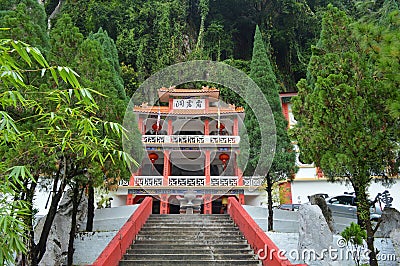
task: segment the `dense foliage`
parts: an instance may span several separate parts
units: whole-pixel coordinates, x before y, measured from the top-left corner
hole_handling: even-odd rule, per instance
[[[400,14],[398,10],[387,15],[391,22],[389,27],[367,22],[357,22],[333,6],[329,6],[328,11],[324,14],[321,35],[317,45],[312,47],[313,53],[308,68],[307,78],[298,82],[299,93],[293,104],[293,111],[298,122],[293,133],[298,141],[303,158],[322,168],[326,176],[333,180],[344,180],[350,182],[358,200],[358,218],[360,223],[366,230],[368,247],[371,251],[370,256],[370,265],[377,265],[373,237],[376,230],[371,226],[368,194],[368,188],[373,178],[379,176],[383,182],[398,172],[398,155],[399,121],[388,113],[388,104],[396,101],[399,93],[398,89],[399,57],[399,39]]]
[[[331,178],[347,178],[352,184],[360,200],[360,219],[367,228],[369,247],[374,232],[369,221],[366,190],[373,175],[388,176],[397,167],[400,111],[399,76],[399,0],[363,1],[323,0],[218,0],[140,0],[136,1],[118,0],[101,1],[87,0],[0,0],[0,28],[10,28],[0,31],[1,72],[0,89],[1,96],[0,175],[5,181],[0,184],[0,195],[11,194],[13,201],[0,197],[0,224],[2,239],[8,246],[0,245],[0,262],[10,261],[14,252],[29,255],[24,260],[36,265],[44,254],[48,231],[41,234],[39,242],[35,243],[32,227],[34,216],[32,204],[38,179],[47,179],[55,184],[50,214],[45,228],[49,230],[65,186],[73,187],[74,199],[79,198],[83,187],[87,187],[90,195],[96,186],[114,183],[128,174],[122,160],[132,161],[122,150],[120,141],[122,116],[129,98],[146,78],[163,68],[175,63],[195,59],[208,59],[222,61],[249,74],[259,86],[269,102],[275,118],[277,140],[276,155],[271,167],[265,174],[270,188],[278,179],[290,177],[294,170],[294,154],[286,133],[286,122],[282,115],[278,92],[300,90],[294,109],[299,126],[294,134],[299,143],[304,160],[314,161]],[[259,131],[268,129],[259,127],[251,110],[246,110],[251,145],[249,173],[258,161]],[[226,102],[245,106],[244,100],[227,88],[221,88],[221,95]],[[72,264],[74,226],[72,226],[68,264]],[[342,11],[327,6],[331,3]]]
[[[274,151],[274,157],[270,168],[266,169],[265,176],[266,187],[268,194],[269,216],[268,230],[273,230],[272,189],[273,185],[279,181],[290,179],[296,171],[295,162],[295,153],[292,145],[287,133],[287,128],[288,124],[283,114],[278,91],[279,87],[277,83],[275,74],[272,67],[258,25],[255,32],[253,54],[250,67],[250,77],[258,86],[267,99],[275,121],[275,125],[261,124],[258,122],[253,111],[247,109],[245,124],[248,132],[248,136],[250,143],[250,165],[245,174],[254,169],[255,165],[264,163],[264,158],[260,158],[261,144],[261,135],[260,131],[270,132],[270,127],[274,126],[276,130],[276,147]]]

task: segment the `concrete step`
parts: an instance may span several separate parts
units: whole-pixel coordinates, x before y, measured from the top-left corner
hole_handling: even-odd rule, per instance
[[[202,234],[196,235],[172,235],[168,234],[164,235],[145,235],[139,234],[136,238],[136,240],[147,240],[168,241],[174,242],[187,241],[192,241],[195,243],[205,240],[214,240],[218,237],[219,238],[223,237],[220,234],[219,236],[213,235],[200,235]],[[238,235],[224,235],[223,238],[224,241],[241,240],[245,240],[244,236]]]
[[[228,214],[152,214],[151,213],[150,218],[164,218],[168,219],[187,218],[196,218],[200,219],[213,218],[219,219],[220,218],[226,217],[230,218],[230,215]]]
[[[197,249],[212,249],[216,250],[227,249],[250,249],[250,247],[248,243],[243,243],[235,244],[231,243],[227,244],[228,243],[217,244],[219,243],[211,244],[205,244],[201,243],[191,244],[183,244],[177,243],[173,244],[169,243],[165,244],[147,243],[135,243],[130,246],[130,249],[134,250],[138,249],[143,250],[143,249],[155,251],[160,250],[169,249],[174,250]]]
[[[229,230],[216,230],[218,231],[212,230],[192,230],[184,228],[180,229],[173,230],[169,229],[159,229],[141,230],[138,235],[164,235],[168,234],[173,235],[200,235],[198,234],[205,235],[223,236],[226,235],[235,235],[240,236],[242,235],[240,231],[235,229]]]
[[[180,260],[184,261],[199,260],[250,260],[255,258],[255,255],[251,254],[214,254],[210,253],[196,254],[180,254],[179,252],[175,254],[124,254],[124,260],[145,260],[150,261],[155,260],[159,260],[163,259],[168,261],[171,260]]]
[[[205,218],[201,219],[195,218],[179,218],[179,217],[175,219],[169,218],[159,218],[153,217],[155,218],[150,217],[149,216],[148,221],[204,221],[213,222],[226,221],[230,221],[232,220],[228,217],[216,218]]]
[[[203,229],[203,228],[207,229],[209,228],[215,230],[225,229],[230,228],[235,228],[237,227],[233,224],[218,225],[212,224],[209,225],[205,224],[164,224],[160,223],[158,224],[145,224],[143,225],[143,229],[152,228],[192,228],[194,229],[199,228]]]
[[[135,241],[126,252],[119,265],[123,266],[134,265],[229,265],[261,265],[250,247],[240,231],[228,215],[151,215],[137,236]]]
[[[163,240],[137,240],[133,243],[136,244],[148,244],[169,245],[178,244],[185,245],[192,245],[197,243],[192,240],[179,241]],[[212,245],[217,244],[223,244],[227,245],[226,241],[222,238],[220,239],[212,239],[202,240],[201,243],[206,244]],[[229,240],[229,245],[232,244],[247,244],[246,240],[239,239]]]
[[[179,225],[183,226],[188,225],[208,225],[206,226],[213,225],[217,226],[232,225],[236,225],[231,221],[220,221],[216,222],[204,221],[161,221],[163,222],[155,221],[148,221],[147,220],[146,225],[162,225],[166,226],[173,225]]]
[[[131,261],[127,260],[121,260],[119,264],[121,266],[160,266],[177,265],[198,266],[211,265],[215,266],[224,265],[241,265],[245,266],[250,265],[261,265],[259,261],[255,260],[228,260],[230,261],[224,260],[192,260],[188,261],[176,260],[164,261],[166,260],[154,260],[150,261],[144,260],[135,260]]]
[[[254,251],[249,248],[241,248],[237,249],[231,248],[229,246],[225,248],[210,248],[212,247],[200,248],[196,247],[190,248],[182,247],[182,249],[157,249],[157,254],[175,254],[179,251],[180,254],[236,254],[250,254],[254,255]],[[133,246],[132,249],[129,249],[125,252],[128,254],[154,254],[156,250],[150,250],[146,248],[140,248]]]

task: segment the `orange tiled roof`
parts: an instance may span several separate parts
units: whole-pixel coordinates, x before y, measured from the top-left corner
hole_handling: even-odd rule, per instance
[[[196,93],[215,92],[219,92],[219,89],[212,87],[207,87],[203,86],[202,89],[186,88],[179,88],[171,87],[169,88],[163,87],[158,90],[161,92],[165,92],[184,93]]]
[[[215,88],[210,88],[206,86],[203,86],[202,89],[194,89],[192,88],[188,89],[180,88],[178,89],[174,87],[166,88],[164,87],[159,89],[158,92],[159,98],[161,102],[168,102],[169,97],[171,96],[175,96],[183,94],[190,96],[206,95],[209,96],[211,101],[216,101],[219,97],[219,89]]]
[[[169,108],[168,106],[160,106],[162,107],[154,106],[149,106],[143,105],[141,106],[135,106],[134,109],[135,112],[148,113],[152,113],[156,114],[160,111],[161,114],[218,114],[218,108],[216,107],[209,107],[207,111],[204,109],[172,109],[170,113]],[[220,108],[220,114],[233,113],[243,113],[245,108],[241,107],[237,107],[231,106],[224,108]]]

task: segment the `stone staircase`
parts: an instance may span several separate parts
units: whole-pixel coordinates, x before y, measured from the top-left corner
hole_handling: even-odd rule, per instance
[[[128,250],[119,264],[120,266],[131,265],[242,265],[261,265],[246,240],[231,219],[229,215],[198,215],[156,215],[152,214],[149,218],[144,226],[137,236],[134,242]]]

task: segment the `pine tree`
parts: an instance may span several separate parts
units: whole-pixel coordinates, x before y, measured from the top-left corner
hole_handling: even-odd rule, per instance
[[[0,24],[2,28],[9,28],[9,30],[5,30],[0,31],[0,38],[8,38],[21,40],[37,47],[45,54],[48,52],[49,46],[49,39],[47,33],[47,24],[45,11],[42,5],[41,5],[35,0],[24,0],[16,1],[8,0],[6,1],[1,1],[1,9]]]
[[[82,85],[89,88],[94,89],[101,94],[93,94],[94,99],[98,102],[98,110],[95,111],[97,117],[103,120],[114,122],[121,122],[126,108],[127,101],[120,73],[118,57],[115,45],[106,32],[101,29],[95,34],[90,34],[88,38],[84,40],[83,36],[78,29],[73,23],[69,15],[64,14],[57,21],[54,28],[51,32],[52,48],[54,60],[57,60],[66,64],[74,66],[81,78]],[[69,185],[72,187],[73,199],[79,199],[81,191],[79,187],[88,187],[88,216],[86,230],[91,231],[93,226],[94,208],[94,187],[105,186],[105,182],[111,185],[118,181],[123,176],[129,176],[126,166],[120,163],[114,164],[106,162],[104,166],[100,168],[93,168],[90,164],[80,166],[88,168],[88,173],[87,178],[76,178],[70,181]],[[68,264],[72,264],[73,256],[73,248],[75,233],[75,225],[72,224],[68,248]],[[99,138],[104,138],[111,133],[102,125],[97,127],[95,136]],[[73,204],[72,223],[76,223],[76,211],[81,200],[75,200]],[[120,140],[111,142],[115,148],[122,151],[122,145]],[[103,180],[106,175],[107,179]]]
[[[276,77],[268,57],[267,51],[262,38],[261,33],[257,25],[255,33],[252,59],[250,69],[250,76],[259,87],[267,99],[272,111],[275,122],[276,132],[276,142],[275,155],[271,167],[265,176],[266,188],[268,196],[268,207],[269,211],[268,226],[268,230],[273,230],[272,186],[279,181],[291,178],[296,171],[295,160],[295,153],[287,133],[287,122],[283,114],[278,91],[279,87],[276,81]],[[246,125],[250,143],[250,160],[253,167],[255,163],[260,163],[264,159],[259,157],[259,150],[261,146],[260,134],[260,130],[268,130],[265,125],[259,125],[253,113],[246,110]]]
[[[74,60],[78,52],[79,46],[84,42],[84,37],[79,28],[75,26],[73,22],[71,17],[67,14],[62,14],[57,20],[50,32],[51,55],[50,58],[54,61],[61,65],[67,65],[73,67],[78,66]]]
[[[112,85],[116,88],[117,94],[112,96],[121,100],[128,100],[125,92],[123,80],[121,76],[121,70],[118,58],[118,52],[114,42],[108,35],[107,32],[100,28],[97,33],[89,35],[89,39],[97,40],[101,45],[104,52],[104,56],[106,60],[111,67],[110,71],[112,78]]]
[[[392,86],[398,78],[392,70],[386,69],[387,63],[394,60],[385,51],[390,50],[391,42],[385,43],[388,37],[383,29],[372,25],[356,24],[345,13],[330,5],[323,18],[321,35],[318,43],[313,49],[313,54],[309,63],[307,80],[303,79],[298,83],[299,93],[293,104],[293,111],[298,122],[295,128],[294,133],[299,144],[301,152],[306,160],[315,162],[316,166],[321,167],[327,177],[333,181],[340,180],[349,182],[353,187],[357,200],[357,213],[359,222],[367,232],[367,242],[370,253],[370,265],[377,265],[374,243],[374,234],[377,228],[373,229],[370,220],[370,203],[368,197],[368,189],[374,176],[380,176],[383,181],[399,169],[392,164],[396,161],[396,144],[394,136],[398,136],[399,129],[397,124],[387,111],[387,102],[393,101],[398,94],[396,86]]]

